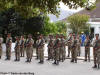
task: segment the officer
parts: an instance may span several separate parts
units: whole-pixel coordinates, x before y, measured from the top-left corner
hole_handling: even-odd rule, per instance
[[[17,36],[16,38],[15,51],[15,61],[20,61],[20,37]]]
[[[32,39],[32,35],[30,34],[29,33],[28,38],[26,42],[26,51],[27,61],[25,62],[31,62],[31,61],[33,54],[33,48],[34,40]]]
[[[54,57],[53,53],[54,55],[53,44],[54,46],[53,36],[51,35],[49,35],[49,39],[50,38],[47,48],[48,46],[48,59],[46,60],[48,60],[52,59],[53,61],[53,55]]]
[[[91,43],[89,37],[89,35],[87,35],[85,42],[85,61],[87,61],[87,56],[88,58],[89,63],[90,61],[90,49]]]
[[[12,40],[11,33],[8,33],[6,41],[6,59],[4,60],[10,60],[11,56],[11,50]]]
[[[43,38],[43,36],[44,35],[40,34],[39,38],[38,51],[39,60],[41,60],[38,62],[43,64],[44,62],[44,48],[45,42]]]

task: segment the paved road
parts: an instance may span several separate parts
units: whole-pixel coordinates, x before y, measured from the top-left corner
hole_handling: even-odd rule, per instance
[[[78,60],[78,61],[77,65],[76,63],[70,63],[70,60],[68,59],[66,59],[66,61],[62,63],[61,61],[59,66],[51,64],[54,62],[52,61],[47,61],[45,60],[44,64],[39,64],[37,59],[36,61],[34,56],[31,63],[26,63],[25,60],[26,58],[25,57],[20,59],[22,60],[19,62],[14,62],[14,56],[13,54],[11,61],[7,61],[3,60],[5,59],[4,55],[0,61],[0,72],[34,72],[35,74],[36,75],[99,75],[100,73],[100,68],[99,70],[95,69],[92,68],[93,64],[93,61],[89,62],[85,62],[82,60]]]

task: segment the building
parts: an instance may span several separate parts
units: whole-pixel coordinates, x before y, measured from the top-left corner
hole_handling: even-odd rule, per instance
[[[90,27],[91,33],[89,33],[93,35],[93,36],[98,33],[99,33],[100,36],[100,2],[96,4],[96,8],[95,9],[90,11],[91,10],[88,10],[84,9],[78,12],[80,14],[85,14],[90,16],[90,19],[88,23],[92,24],[91,25]],[[67,18],[66,18],[61,21],[66,21]]]

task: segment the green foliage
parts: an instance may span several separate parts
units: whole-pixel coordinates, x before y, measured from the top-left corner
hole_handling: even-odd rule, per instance
[[[34,16],[35,15],[39,15],[37,14],[41,12],[46,13],[51,13],[56,15],[60,12],[56,9],[58,9],[61,1],[66,5],[70,7],[71,8],[76,8],[80,6],[80,7],[84,7],[86,5],[87,1],[88,0],[0,0],[0,10],[5,10],[6,9],[13,8],[18,12],[20,12],[20,14],[27,18],[28,17]]]
[[[89,33],[89,24],[87,23],[89,19],[89,16],[87,15],[77,14],[73,14],[75,15],[70,16],[67,20],[69,24],[69,28],[72,29],[73,32],[78,33],[83,32],[81,31],[85,32],[88,31]]]
[[[66,35],[67,27],[66,23],[65,22],[61,22],[59,21],[55,23],[58,29],[58,33]]]

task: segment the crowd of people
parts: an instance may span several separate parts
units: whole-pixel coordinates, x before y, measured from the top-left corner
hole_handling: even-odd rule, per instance
[[[68,46],[68,53],[67,57],[70,57],[71,58],[71,62],[76,63],[77,63],[77,57],[80,57],[81,53],[80,47],[84,45],[85,49],[85,54],[84,54],[85,56],[84,61],[90,61],[88,62],[92,61],[90,59],[90,49],[91,45],[93,48],[93,52],[94,64],[93,68],[99,68],[100,60],[100,43],[99,34],[97,34],[95,35],[95,39],[92,41],[90,40],[89,35],[86,35],[86,37],[84,41],[83,43],[83,41],[80,36],[80,35],[77,34],[77,35],[74,33],[70,33],[70,34],[66,40],[66,37],[62,34],[56,34],[56,36],[50,35],[49,34],[49,39],[47,47],[48,47],[48,56],[47,60],[50,61],[50,60],[55,62],[52,64],[59,65],[60,62],[64,62],[66,58],[66,46]],[[36,44],[34,41],[31,34],[30,35],[29,33],[28,38],[24,38],[23,34],[22,36],[16,36],[15,49],[14,47],[15,51],[14,50],[15,54],[15,61],[20,61],[21,56],[22,57],[25,57],[25,55],[27,59],[26,62],[31,62],[33,56],[34,50],[34,43],[36,47],[36,59],[40,60],[39,61],[39,63],[43,64],[44,62],[44,50],[45,40],[42,34],[41,34],[37,37]],[[10,60],[11,58],[11,52],[12,38],[10,33],[8,33],[6,40],[6,59],[4,60]],[[1,36],[0,37],[0,60],[2,56],[2,46],[3,40]]]

